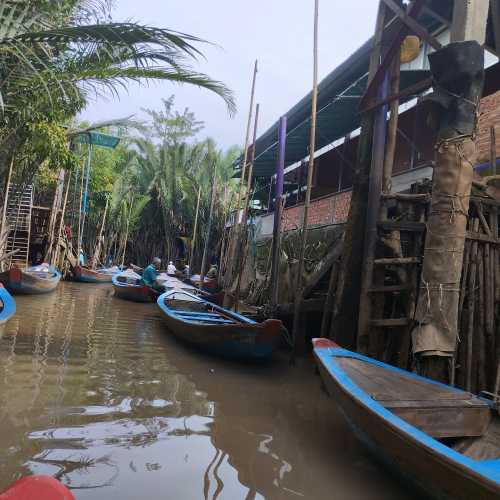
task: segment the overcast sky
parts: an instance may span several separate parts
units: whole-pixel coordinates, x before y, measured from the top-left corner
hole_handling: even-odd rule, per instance
[[[83,119],[94,121],[122,117],[133,114],[140,119],[144,118],[141,108],[161,108],[161,99],[175,94],[177,108],[189,107],[206,126],[200,137],[212,137],[223,147],[244,142],[252,72],[255,59],[260,61],[255,100],[260,103],[259,135],[269,128],[278,118],[309,92],[312,84],[312,58],[313,0],[255,0],[251,2],[242,0],[115,0],[113,19],[117,21],[133,21],[158,27],[164,27],[192,34],[213,42],[219,47],[201,46],[207,60],[196,63],[196,69],[206,73],[213,78],[222,81],[234,91],[239,113],[233,118],[229,118],[224,102],[217,96],[193,86],[182,86],[166,83],[153,83],[146,86],[130,84],[128,92],[122,91],[119,98],[100,99],[91,103],[82,115]],[[319,77],[323,78],[368,39],[373,33],[378,0],[320,0],[319,47]]]

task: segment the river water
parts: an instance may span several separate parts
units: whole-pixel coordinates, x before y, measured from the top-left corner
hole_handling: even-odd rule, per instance
[[[17,315],[3,328],[0,340],[0,491],[15,479],[31,473],[52,474],[72,489],[77,499],[219,500],[288,499],[411,499],[413,494],[389,475],[358,443],[322,389],[309,358],[290,368],[285,355],[269,365],[248,365],[226,362],[198,353],[175,340],[161,324],[155,305],[128,303],[114,297],[110,286],[63,283],[55,293],[43,296],[17,297]]]

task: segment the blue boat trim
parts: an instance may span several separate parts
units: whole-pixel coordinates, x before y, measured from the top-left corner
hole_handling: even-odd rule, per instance
[[[0,283],[0,299],[3,305],[3,306],[0,312],[0,324],[7,322],[16,312],[16,304],[14,298],[10,294],[6,288]]]
[[[336,363],[335,358],[346,357],[362,360],[398,373],[403,373],[411,378],[422,380],[460,392],[466,392],[446,385],[386,364],[342,348],[324,347],[316,347],[314,351],[325,367],[341,386],[346,390],[362,405],[369,409],[391,425],[400,429],[416,441],[421,443],[428,448],[469,469],[480,475],[500,484],[500,460],[489,461],[474,460],[465,456],[446,446],[410,424],[388,410],[372,398],[351,380],[349,376]],[[492,462],[497,462],[495,471]]]

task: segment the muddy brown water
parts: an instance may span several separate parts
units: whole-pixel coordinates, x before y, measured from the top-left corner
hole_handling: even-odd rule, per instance
[[[162,325],[154,305],[129,303],[114,297],[110,286],[63,283],[55,293],[44,296],[17,297],[17,315],[3,328],[0,340],[0,491],[20,476],[37,473],[54,475],[71,488],[77,499],[160,499],[212,500],[267,499],[413,499],[413,493],[395,480],[359,444],[323,391],[310,359],[301,360],[294,368],[288,365],[286,356],[278,356],[272,365],[247,365],[227,362],[198,353],[175,340]]]

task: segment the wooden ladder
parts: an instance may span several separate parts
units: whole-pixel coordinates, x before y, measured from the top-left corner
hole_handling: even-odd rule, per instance
[[[360,328],[358,335],[367,339],[369,354],[379,359],[394,363],[407,369],[410,349],[410,336],[417,298],[425,230],[426,211],[430,200],[430,195],[416,192],[407,194],[391,193],[382,195],[380,215],[377,227],[378,238],[376,252],[373,259],[372,279],[369,288],[362,291],[361,302],[366,307],[360,307]]]
[[[32,185],[25,186],[23,190],[21,186],[13,184],[8,185],[8,200],[6,213],[6,217],[9,227],[9,234],[7,240],[7,252],[15,252],[10,259],[10,268],[14,265],[23,269],[28,266],[31,227],[31,221],[33,201],[33,189]]]

